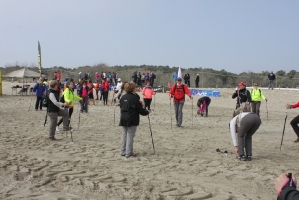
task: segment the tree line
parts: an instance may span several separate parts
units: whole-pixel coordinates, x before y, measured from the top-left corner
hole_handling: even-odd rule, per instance
[[[69,74],[76,82],[78,79],[78,72],[86,73],[90,73],[93,80],[95,72],[99,73],[104,72],[108,73],[116,72],[119,77],[126,81],[131,81],[134,72],[139,72],[143,73],[152,72],[156,75],[155,86],[167,86],[169,81],[173,85],[173,76],[178,70],[179,66],[169,67],[170,66],[139,65],[109,66],[103,63],[92,66],[82,66],[75,68],[65,68],[61,66],[54,66],[50,68],[43,68],[43,73],[51,80],[55,71],[59,73],[62,71],[63,79]],[[224,69],[220,70],[216,70],[209,68],[190,68],[186,69],[182,68],[182,76],[187,73],[189,73],[191,78],[190,82],[192,87],[195,87],[195,78],[198,73],[200,77],[199,87],[204,88],[234,88],[240,81],[245,81],[249,87],[256,83],[261,87],[268,87],[268,77],[269,71],[264,71],[257,73],[250,71],[244,72],[237,74],[229,72]],[[299,82],[299,73],[295,70],[291,70],[287,72],[283,70],[278,70],[280,71],[274,72],[276,76],[275,87],[287,88],[294,88],[298,86]],[[28,66],[12,65],[1,68],[3,74],[26,67],[34,71],[38,71],[36,66]]]

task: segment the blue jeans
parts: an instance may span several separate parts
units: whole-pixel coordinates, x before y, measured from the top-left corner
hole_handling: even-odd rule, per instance
[[[181,125],[182,123],[183,115],[182,111],[184,104],[184,102],[174,102],[174,106],[176,118],[176,121],[177,125]]]

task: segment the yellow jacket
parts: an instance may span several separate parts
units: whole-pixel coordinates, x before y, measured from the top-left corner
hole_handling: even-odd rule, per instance
[[[251,98],[253,102],[256,101],[261,101],[261,98],[265,100],[266,98],[263,94],[261,90],[259,89],[253,88],[250,92]]]
[[[65,102],[69,103],[70,107],[73,107],[74,105],[74,100],[81,100],[83,99],[75,94],[74,93],[73,91],[68,88],[66,88],[63,93]],[[71,103],[69,102],[72,101]]]

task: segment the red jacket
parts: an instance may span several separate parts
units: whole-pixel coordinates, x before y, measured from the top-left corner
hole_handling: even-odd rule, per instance
[[[169,95],[174,97],[174,102],[184,102],[185,100],[185,94],[187,94],[190,98],[191,96],[190,91],[186,84],[178,85],[176,84],[172,86],[169,92]]]
[[[104,91],[104,92],[108,92],[109,90],[109,83],[106,81],[102,83],[102,87]]]
[[[295,104],[290,105],[293,107],[291,108],[295,108],[299,107],[299,102],[298,102]]]

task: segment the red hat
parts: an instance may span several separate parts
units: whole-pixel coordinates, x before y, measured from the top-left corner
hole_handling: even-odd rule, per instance
[[[246,88],[246,82],[241,82],[237,85],[240,86],[245,86]]]

